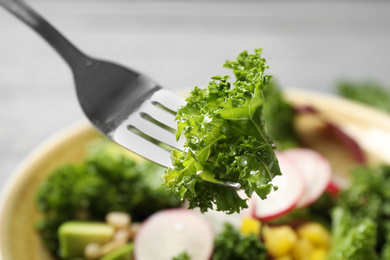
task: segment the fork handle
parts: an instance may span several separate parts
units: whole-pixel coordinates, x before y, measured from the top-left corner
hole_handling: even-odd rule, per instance
[[[92,60],[79,50],[68,40],[61,34],[49,23],[35,11],[29,6],[24,2],[20,0],[0,0],[0,4],[6,9],[17,17],[24,22],[33,29],[49,43],[62,57],[68,64],[75,73],[78,69],[83,69],[93,64]]]

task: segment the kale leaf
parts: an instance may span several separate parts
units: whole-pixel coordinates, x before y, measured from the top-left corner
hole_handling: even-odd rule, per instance
[[[332,246],[330,255],[327,259],[378,259],[380,255],[387,255],[390,251],[390,175],[390,166],[384,164],[377,166],[362,166],[352,171],[351,176],[351,185],[345,190],[341,192],[337,201],[337,205],[332,214]]]
[[[270,137],[275,143],[278,150],[282,150],[299,146],[300,144],[298,136],[294,128],[294,124],[295,112],[293,106],[286,101],[280,87],[275,83],[275,80],[271,80],[268,87],[264,92],[265,102],[264,111],[263,111],[266,124],[267,132]]]
[[[186,139],[184,151],[174,150],[171,155],[173,166],[163,175],[163,182],[179,199],[188,199],[190,208],[198,207],[204,212],[215,206],[216,210],[231,213],[238,212],[243,208],[247,207],[246,200],[240,197],[236,190],[223,187],[211,183],[207,180],[238,183],[249,197],[254,191],[262,198],[266,197],[273,187],[270,181],[277,175],[281,174],[276,156],[274,152],[275,146],[265,131],[265,123],[262,111],[264,106],[264,92],[271,77],[264,74],[264,70],[269,67],[261,56],[262,49],[256,49],[254,54],[249,54],[245,51],[238,55],[237,61],[227,61],[224,66],[233,70],[236,80],[233,85],[229,81],[229,76],[214,76],[206,89],[195,87],[187,98],[187,104],[179,110],[176,118],[178,122],[177,138],[183,135]]]
[[[378,83],[371,81],[365,81],[360,82],[346,81],[342,81],[338,83],[337,87],[337,91],[341,96],[360,102],[367,104],[385,111],[390,112],[390,92],[388,91],[389,87],[388,86],[384,86]]]
[[[120,211],[129,213],[134,221],[142,221],[152,213],[161,209],[180,206],[179,200],[162,186],[160,180],[165,169],[152,163],[144,161],[138,161],[128,155],[128,151],[116,144],[106,139],[100,139],[89,146],[85,162],[62,165],[53,171],[48,178],[39,188],[36,195],[36,205],[43,216],[36,222],[36,227],[48,249],[54,253],[58,250],[57,230],[62,223],[68,220],[80,219],[104,221],[106,214],[111,211]]]
[[[213,255],[212,260],[262,260],[266,259],[267,255],[267,251],[265,245],[260,241],[261,240],[252,233],[247,236],[243,235],[229,223],[225,223],[225,227],[223,231],[217,235],[214,241],[214,251]]]
[[[191,260],[190,256],[186,253],[188,252],[184,252],[180,254],[172,259],[173,260]]]
[[[327,259],[336,260],[364,260],[368,259],[372,260],[379,259],[378,255],[375,248],[376,244],[377,228],[375,221],[370,218],[357,219],[351,212],[340,207],[336,207],[333,212],[332,237],[332,246]]]

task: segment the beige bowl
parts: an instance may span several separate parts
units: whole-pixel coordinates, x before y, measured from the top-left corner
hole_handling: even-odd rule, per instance
[[[62,131],[49,139],[24,160],[13,174],[2,193],[0,204],[0,259],[9,260],[19,260],[23,259],[36,260],[47,260],[52,259],[41,243],[34,229],[34,223],[38,216],[34,203],[35,192],[40,184],[54,168],[66,162],[77,162],[83,159],[84,149],[86,144],[100,135],[85,121],[74,125]],[[292,103],[300,105],[312,105],[321,111],[322,115],[340,126],[343,130],[356,139],[363,148],[367,151],[370,162],[383,161],[390,163],[390,155],[388,151],[379,149],[383,147],[390,147],[390,116],[374,109],[333,96],[294,90],[290,90],[286,92],[288,98]],[[310,119],[298,122],[298,128],[312,146],[321,149],[330,157],[337,157],[334,167],[342,172],[350,160],[350,156],[344,149],[334,142],[325,139],[312,131],[319,125]]]

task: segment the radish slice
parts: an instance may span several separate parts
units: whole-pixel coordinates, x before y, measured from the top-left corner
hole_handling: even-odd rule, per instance
[[[304,178],[300,172],[298,167],[292,159],[280,152],[275,153],[278,158],[282,176],[277,176],[272,180],[272,184],[278,187],[277,191],[272,191],[267,197],[266,199],[262,200],[257,194],[253,194],[249,203],[249,207],[252,208],[252,216],[263,221],[268,221],[274,219],[283,215],[294,209],[304,193],[305,189],[305,182]]]
[[[340,192],[340,188],[335,182],[331,180],[328,185],[326,189],[327,192],[332,195],[338,195]]]
[[[185,252],[189,255],[191,259],[208,260],[212,254],[213,248],[214,233],[210,224],[201,214],[190,210],[182,209],[168,209],[156,213],[150,216],[142,225],[134,240],[134,255],[136,260],[153,260],[157,259],[166,260],[170,260],[182,253]]]
[[[295,161],[300,168],[303,174],[306,184],[306,190],[303,196],[295,208],[302,208],[309,205],[313,203],[321,196],[328,186],[331,180],[332,174],[332,169],[330,164],[328,160],[323,156],[319,153],[313,150],[304,148],[296,148],[292,149],[286,150],[282,153]]]

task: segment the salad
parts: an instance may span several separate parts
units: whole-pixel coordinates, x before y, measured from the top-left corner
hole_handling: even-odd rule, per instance
[[[225,66],[232,69],[237,81],[230,83],[227,76],[214,76],[207,89],[194,88],[187,100],[187,105],[178,112],[179,128],[178,136],[183,133],[188,140],[184,151],[175,151],[172,156],[174,168],[167,170],[139,158],[103,137],[88,146],[84,163],[63,165],[54,171],[37,192],[37,206],[42,216],[36,223],[36,228],[48,250],[58,259],[79,259],[125,260],[162,259],[222,260],[236,259],[319,260],[390,259],[390,165],[368,165],[364,153],[356,142],[312,107],[296,107],[288,103],[276,82],[264,73],[267,66],[259,48],[254,54],[241,53],[236,61],[228,61]],[[347,184],[338,180],[331,161],[320,152],[310,147],[297,128],[297,123],[307,117],[317,118],[320,125],[317,130],[336,141],[355,159],[347,170],[350,177]],[[363,94],[367,87],[344,82],[339,88],[341,94],[352,98],[369,96]],[[224,188],[205,182],[205,177],[240,183],[242,190]],[[390,98],[384,91],[380,98]],[[372,98],[360,102],[373,103]],[[260,129],[262,138],[255,136]]]

